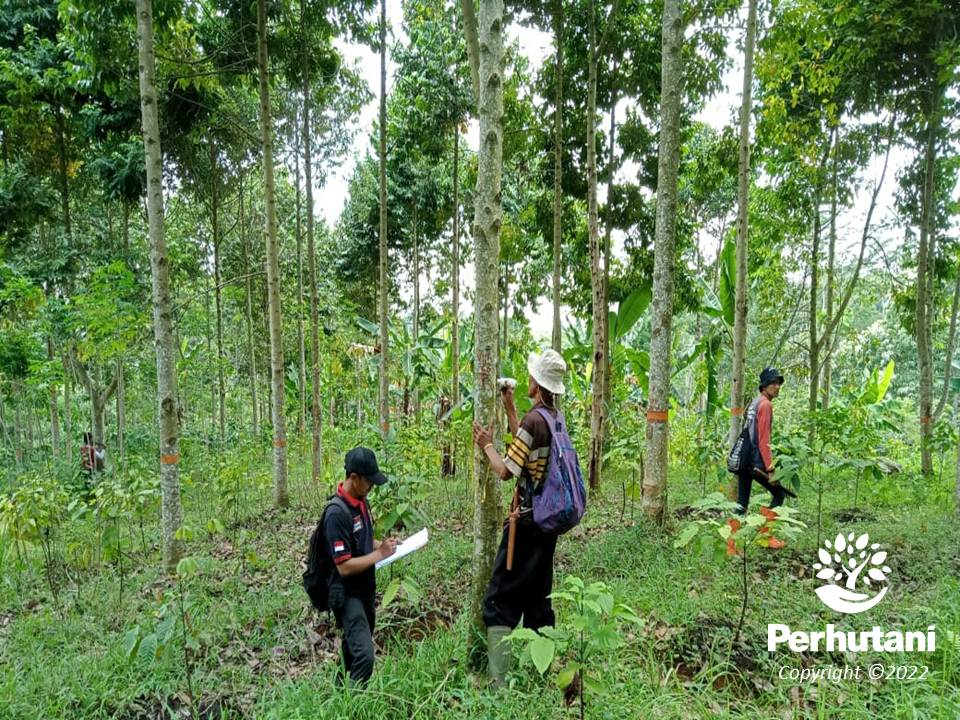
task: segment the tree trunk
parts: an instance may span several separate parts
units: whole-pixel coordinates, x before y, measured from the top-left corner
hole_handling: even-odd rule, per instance
[[[589,43],[586,134],[586,143],[588,226],[592,298],[592,342],[593,348],[591,422],[591,446],[589,464],[589,484],[591,488],[598,488],[601,478],[604,408],[603,398],[604,376],[607,361],[604,352],[603,335],[604,315],[603,279],[601,265],[601,252],[598,223],[596,137],[597,51],[594,1],[589,2]]]
[[[125,455],[125,380],[123,358],[118,358],[116,362],[116,369],[115,371],[117,379],[116,401],[117,423],[117,457],[122,460]]]
[[[271,364],[271,391],[272,399],[274,504],[278,507],[286,507],[289,502],[287,486],[286,428],[284,408],[285,391],[282,322],[280,295],[279,246],[277,233],[276,204],[273,159],[273,147],[268,80],[268,73],[266,0],[258,0],[258,59],[260,112],[266,216],[266,258]]]
[[[58,463],[60,457],[60,434],[58,404],[58,393],[56,385],[51,382],[49,390],[49,402],[51,433],[51,445],[53,460]],[[52,338],[48,336],[47,341],[47,352],[48,362],[52,363],[54,357],[53,350],[53,343]]]
[[[459,352],[459,276],[460,246],[459,193],[459,123],[455,123],[454,128],[453,182],[453,234],[451,257],[451,312],[452,316],[451,335],[451,390],[449,403],[447,409],[455,407],[459,404]],[[442,461],[442,472],[446,477],[456,474],[456,438],[449,434],[444,445]],[[441,406],[440,417],[447,413]],[[448,420],[447,425],[448,432],[450,427]]]
[[[306,394],[306,353],[303,312],[303,273],[302,250],[302,222],[300,180],[300,158],[299,151],[294,151],[295,165],[295,207],[296,223],[295,227],[296,243],[297,289],[297,331],[299,356],[298,369],[298,385],[299,397],[297,421],[297,433],[302,436],[305,430]],[[295,148],[299,148],[299,143],[295,140]]]
[[[218,397],[218,427],[219,441],[222,448],[225,443],[225,411],[226,395],[224,371],[225,359],[223,340],[223,322],[220,259],[220,250],[221,242],[219,220],[219,170],[217,162],[215,144],[211,139],[210,146],[211,174],[211,217],[213,241],[214,296],[215,306],[217,361]]]
[[[72,467],[73,450],[72,423],[72,371],[65,357],[63,358],[64,374],[64,437],[65,457],[67,465]]]
[[[757,18],[757,0],[749,0],[744,53],[744,68],[740,111],[738,179],[738,222],[735,260],[736,264],[735,301],[731,395],[731,412],[726,446],[732,447],[741,431],[741,422],[747,397],[744,383],[748,305],[747,278],[750,167],[750,124],[752,104],[752,70],[755,45]],[[732,497],[736,497],[736,481],[732,480],[729,487]]]
[[[413,304],[412,353],[415,355],[419,340],[420,318],[420,258],[417,222],[417,208],[414,204],[412,221],[413,241],[413,287],[414,293]],[[414,417],[419,423],[420,413],[420,403],[419,388],[414,387],[413,398]]]
[[[836,224],[838,195],[837,180],[837,149],[835,145],[833,155],[831,206],[825,299],[826,325],[822,341],[825,354],[822,360],[821,402],[823,409],[828,409],[830,400],[831,372],[831,344],[833,340],[831,331],[834,308],[835,276],[835,258],[837,234]]]
[[[239,225],[240,229],[243,272],[245,279],[245,320],[249,358],[249,373],[251,396],[252,422],[252,431],[254,439],[259,437],[259,429],[260,417],[257,393],[257,377],[255,344],[253,332],[252,309],[252,283],[249,259],[249,252],[244,210],[243,172],[239,176]]]
[[[606,360],[603,377],[603,398],[604,408],[609,408],[611,401],[611,380],[613,359],[611,354],[609,328],[610,304],[609,291],[612,250],[612,207],[616,167],[615,156],[616,108],[618,98],[618,76],[619,60],[613,66],[611,83],[612,87],[611,95],[609,148],[609,174],[607,186],[605,229],[603,248],[604,253],[603,274],[603,350]]]
[[[303,90],[304,99],[303,116],[304,166],[304,184],[306,196],[307,267],[310,298],[310,338],[312,443],[311,448],[311,476],[313,484],[319,483],[322,463],[320,376],[319,328],[317,280],[315,263],[313,187],[312,182],[312,140],[310,118],[311,102],[309,64],[309,48],[305,31],[302,37],[302,54],[304,85]],[[301,18],[306,16],[306,0],[301,0]],[[333,423],[333,396],[331,392],[331,411],[328,417],[331,424]]]
[[[163,566],[168,573],[173,573],[183,551],[182,543],[175,538],[181,522],[180,488],[178,468],[179,456],[178,395],[176,359],[178,350],[173,333],[173,310],[170,295],[169,268],[165,249],[163,208],[162,165],[157,101],[151,0],[136,0],[139,47],[139,79],[147,181],[147,203],[151,258],[154,330],[157,362],[162,534],[163,538]]]
[[[960,438],[958,438],[957,447],[956,469],[955,492],[955,501],[956,511],[960,516]],[[954,421],[955,423],[960,416],[960,392],[956,392],[954,398],[954,405],[953,409]]]
[[[68,161],[66,130],[62,107],[58,104],[55,109],[55,114],[57,129],[58,157],[58,166],[60,187],[62,219],[64,224],[65,235],[69,243],[72,238],[72,226],[70,210],[68,173],[67,169]]]
[[[562,338],[560,286],[561,278],[562,244],[562,216],[563,212],[562,171],[563,140],[562,132],[563,78],[563,31],[564,27],[563,0],[555,0],[553,19],[556,50],[555,91],[554,146],[553,254],[553,269],[552,278],[553,300],[553,315],[552,346],[557,352],[561,352]]]
[[[809,333],[809,358],[810,376],[808,402],[808,411],[811,416],[816,412],[819,392],[821,342],[819,337],[817,317],[819,294],[819,257],[822,228],[820,209],[826,163],[833,148],[836,130],[831,130],[830,139],[817,171],[813,203],[813,227],[810,262],[810,295],[808,329]],[[812,447],[815,437],[815,427],[812,421],[808,433],[808,444]]]
[[[498,315],[497,311],[500,234],[502,219],[501,188],[503,125],[503,50],[504,12],[502,0],[480,0],[478,18],[474,13],[473,0],[462,0],[464,23],[478,109],[480,139],[474,224],[473,228],[476,270],[474,371],[475,375],[474,421],[485,427],[494,426],[496,410]],[[470,620],[469,655],[473,666],[478,667],[482,663],[484,642],[483,601],[496,551],[500,517],[499,484],[481,448],[474,447],[473,474],[476,484],[473,536],[474,544],[471,566],[471,585],[468,606]]]
[[[932,248],[934,242],[933,211],[935,202],[936,141],[939,132],[941,88],[934,71],[931,82],[931,100],[924,160],[924,183],[922,196],[916,289],[916,336],[920,382],[919,390],[921,451],[921,471],[925,477],[933,477],[932,451],[930,445],[932,430],[932,394],[931,303],[930,270],[933,255]]]
[[[656,215],[648,410],[646,436],[647,446],[642,505],[645,513],[660,524],[664,521],[666,507],[669,437],[668,419],[671,369],[672,313],[674,282],[673,274],[678,185],[680,112],[683,70],[681,57],[683,30],[679,0],[665,0],[663,9],[660,126]]]
[[[379,342],[380,346],[378,423],[382,434],[386,438],[389,429],[389,361],[388,302],[389,285],[388,270],[386,187],[386,0],[381,0],[380,35],[380,78],[381,86],[379,110]]]

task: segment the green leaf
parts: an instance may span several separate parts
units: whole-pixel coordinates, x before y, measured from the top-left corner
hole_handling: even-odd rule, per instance
[[[882,401],[889,387],[893,377],[895,364],[893,360],[890,360],[884,370],[882,375],[877,383],[877,396],[875,402],[878,403]]]
[[[551,664],[555,654],[555,644],[553,640],[543,637],[539,637],[530,644],[530,653],[535,666],[542,676]]]
[[[536,631],[529,628],[521,627],[516,627],[506,638],[512,641],[525,641],[527,642],[535,640],[539,637]]]
[[[381,608],[386,608],[396,597],[400,589],[401,582],[400,578],[394,578],[385,590],[381,603]]]
[[[132,659],[139,648],[141,640],[140,629],[139,627],[135,627],[126,633],[123,643],[124,656],[125,655],[127,659]]]
[[[621,302],[616,315],[616,321],[610,325],[612,340],[618,340],[628,334],[650,304],[652,296],[651,282],[649,278],[641,287],[637,289]]]
[[[185,578],[196,573],[199,568],[198,560],[191,556],[187,556],[179,561],[176,568],[176,573],[178,577]]]
[[[673,547],[677,549],[685,547],[698,533],[701,525],[694,523],[689,523],[684,527],[679,536],[674,542]]]
[[[558,674],[556,680],[557,685],[560,690],[565,690],[572,682],[576,674],[576,669],[568,667]]]
[[[720,259],[720,279],[719,296],[723,313],[724,320],[728,326],[734,326],[735,312],[736,253],[736,245],[734,239],[729,239],[725,242]]]
[[[149,634],[140,641],[138,649],[138,659],[151,661],[155,660],[158,654],[158,645],[157,636],[154,634]]]

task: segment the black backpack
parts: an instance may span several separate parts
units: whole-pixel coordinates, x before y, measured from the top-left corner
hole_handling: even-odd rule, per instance
[[[302,584],[313,606],[319,611],[325,611],[330,610],[329,601],[329,588],[335,568],[331,558],[325,548],[325,540],[323,526],[326,514],[333,506],[338,506],[350,515],[350,511],[343,499],[334,494],[328,501],[324,508],[321,518],[311,536],[307,556],[307,569],[302,576]]]
[[[754,463],[754,445],[749,433],[750,422],[749,413],[753,409],[752,404],[744,416],[742,429],[727,458],[727,467],[728,471],[738,476],[749,475],[752,471]]]

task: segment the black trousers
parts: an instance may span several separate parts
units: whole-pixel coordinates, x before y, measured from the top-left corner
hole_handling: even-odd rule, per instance
[[[333,610],[337,623],[343,630],[342,651],[345,671],[354,682],[362,684],[367,682],[372,675],[375,656],[372,634],[375,623],[374,596],[362,598],[348,595],[344,599],[342,606]]]
[[[745,514],[748,507],[752,486],[754,480],[765,488],[771,492],[771,501],[769,507],[774,508],[782,505],[786,496],[786,492],[779,483],[772,483],[764,476],[754,471],[749,475],[742,475],[738,476],[738,504],[742,507],[738,514]]]
[[[508,526],[505,525],[500,545],[495,560],[493,572],[486,594],[483,611],[484,624],[489,627],[498,625],[516,627],[522,616],[524,627],[535,629],[554,625],[555,619],[551,601],[548,596],[552,592],[553,562],[557,539],[555,535],[545,533],[527,516],[517,523],[512,571],[506,569]]]

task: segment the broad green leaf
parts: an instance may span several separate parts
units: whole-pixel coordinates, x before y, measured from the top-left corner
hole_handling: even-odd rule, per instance
[[[381,603],[381,608],[386,608],[396,597],[400,589],[401,583],[400,577],[393,579],[387,587],[384,593]]]
[[[124,655],[129,659],[133,658],[139,648],[141,640],[140,631],[140,627],[135,627],[126,633],[123,643]]]
[[[877,383],[877,396],[875,402],[878,403],[882,401],[890,385],[894,372],[895,364],[893,360],[890,360],[884,370]]]
[[[700,527],[697,523],[690,523],[684,527],[680,534],[673,544],[674,548],[683,548],[698,534]]]
[[[565,690],[572,682],[576,674],[576,669],[569,667],[558,673],[556,680],[557,685],[560,690]]]
[[[542,676],[551,664],[555,654],[555,644],[553,640],[543,637],[539,637],[530,644],[530,653],[535,666]]]
[[[620,305],[617,312],[615,328],[611,323],[612,340],[618,340],[628,334],[650,304],[652,295],[650,279],[628,296]]]

